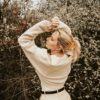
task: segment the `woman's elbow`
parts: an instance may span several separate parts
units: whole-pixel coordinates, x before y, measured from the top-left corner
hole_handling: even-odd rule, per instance
[[[22,38],[21,35],[18,39],[18,42],[21,47],[22,47],[24,43]]]
[[[18,38],[18,42],[20,45],[21,41],[21,37]]]

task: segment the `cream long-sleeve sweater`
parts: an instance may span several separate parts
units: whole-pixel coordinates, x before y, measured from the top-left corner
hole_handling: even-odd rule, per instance
[[[51,90],[55,90],[63,87],[66,80],[71,70],[71,68],[72,56],[68,57],[65,53],[63,57],[58,57],[54,55],[50,55],[48,54],[46,49],[37,47],[35,44],[34,39],[36,36],[37,35],[44,32],[44,26],[45,28],[48,22],[47,20],[44,20],[40,22],[30,28],[25,32],[18,38],[18,41],[26,56],[32,65],[35,69],[37,74],[38,74],[39,77],[41,82],[41,86],[43,91]],[[60,21],[58,27],[64,29],[67,33],[71,34],[71,30],[70,29],[67,25]]]

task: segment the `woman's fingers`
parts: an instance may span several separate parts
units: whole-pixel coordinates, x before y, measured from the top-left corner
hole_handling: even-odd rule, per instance
[[[50,23],[52,22],[48,23],[47,28],[50,29],[52,28],[52,23]]]
[[[53,23],[52,26],[56,27],[60,24],[57,23]]]
[[[55,20],[51,22],[52,24],[53,29],[54,28],[58,27],[59,23],[59,22]]]
[[[59,23],[59,21],[57,20],[54,20],[50,21],[47,25],[48,31],[52,31],[57,30]]]

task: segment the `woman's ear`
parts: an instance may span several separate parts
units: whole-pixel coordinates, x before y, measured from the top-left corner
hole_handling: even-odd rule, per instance
[[[64,51],[63,47],[59,44],[59,48],[63,53]]]
[[[59,43],[59,48],[63,49],[62,48],[62,47]]]

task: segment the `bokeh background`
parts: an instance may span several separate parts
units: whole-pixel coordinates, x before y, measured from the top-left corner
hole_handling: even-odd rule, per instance
[[[68,91],[72,98],[72,100],[100,100],[100,0],[0,0],[0,100],[38,100],[38,99],[40,95],[40,81],[37,75],[28,60],[25,56],[17,41],[18,38],[23,32],[36,23],[44,19],[50,20],[52,17],[57,16],[65,23],[71,28],[72,32],[73,35],[78,37],[81,44],[82,53],[80,58],[76,63],[72,64],[72,69],[70,74],[69,75],[68,80],[66,80],[65,86],[67,91]],[[36,42],[38,46],[42,47],[45,45],[42,43],[43,39],[48,35],[44,32],[43,34],[37,37]]]

